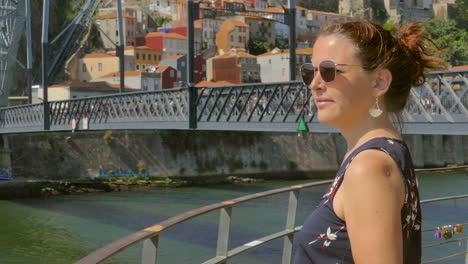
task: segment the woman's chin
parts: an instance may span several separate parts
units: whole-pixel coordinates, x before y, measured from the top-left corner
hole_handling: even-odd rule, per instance
[[[319,110],[317,117],[318,120],[321,124],[329,126],[335,126],[336,124],[336,117],[329,114],[324,113],[320,113],[320,111]]]

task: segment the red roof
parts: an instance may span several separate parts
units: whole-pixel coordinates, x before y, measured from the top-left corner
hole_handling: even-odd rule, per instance
[[[81,58],[99,58],[112,57],[116,57],[113,55],[102,53],[88,53],[90,54],[86,54]]]
[[[157,66],[156,69],[157,71],[162,73],[163,72],[169,68],[171,68],[171,66],[167,66],[163,65],[165,66]]]
[[[154,37],[159,36],[165,38],[180,39],[185,40],[188,38],[184,36],[176,33],[169,33],[157,32],[147,33],[146,37]]]
[[[225,81],[214,81],[216,82],[208,81],[201,81],[196,84],[195,87],[204,87],[215,86],[219,86],[232,85],[232,83]]]
[[[137,70],[135,71],[128,71],[124,72],[124,76],[126,77],[135,76],[140,76],[142,71]],[[118,77],[120,77],[120,72],[113,72],[97,77],[100,78]]]
[[[464,65],[462,66],[456,66],[452,67],[452,71],[467,70],[468,70],[468,65]]]
[[[163,60],[171,60],[178,59],[186,55],[174,55],[176,56],[172,56],[162,59]]]
[[[239,27],[245,27],[249,28],[249,25],[248,25],[243,22],[238,20],[231,19],[229,20],[228,20],[224,23],[229,23]]]
[[[116,13],[112,13],[114,14],[109,14],[101,16],[102,17],[97,18],[97,20],[106,19],[117,19],[118,14]],[[131,19],[135,19],[135,17],[133,16],[131,16],[127,14],[122,14],[123,19],[124,18]]]

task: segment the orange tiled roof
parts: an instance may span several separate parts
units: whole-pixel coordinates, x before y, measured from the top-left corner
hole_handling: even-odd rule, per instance
[[[128,71],[124,72],[124,76],[126,77],[135,76],[140,76],[142,71],[137,70],[135,71]],[[113,72],[97,77],[100,78],[118,77],[120,76],[120,72]]]
[[[124,50],[132,50],[136,48],[133,46],[125,46]]]
[[[171,60],[178,59],[186,55],[173,55],[175,56],[171,56],[163,59],[161,60]]]
[[[97,18],[97,20],[108,19],[117,19],[118,14],[116,13],[112,13],[114,14],[109,14],[101,16],[102,17]],[[133,16],[131,16],[127,14],[122,14],[123,19],[124,18],[131,19],[135,19],[135,17]]]
[[[120,88],[120,84],[112,84],[108,82],[104,81],[90,82],[70,81],[69,82],[65,82],[56,84],[49,86],[49,88],[53,88],[70,87],[90,88],[94,88],[98,87],[107,86],[111,88]],[[127,89],[134,89],[127,86],[124,87]]]
[[[266,21],[274,21],[276,20],[266,18],[258,15],[252,15],[251,14],[243,16],[247,19],[252,19]]]
[[[314,10],[307,10],[310,11],[312,13],[321,14],[328,15],[339,16],[352,18],[351,16],[343,14],[336,13],[326,12]]]
[[[256,58],[256,56],[243,52],[239,52],[241,53],[238,53],[238,57],[247,58]]]
[[[151,32],[153,33],[149,33],[145,36],[150,37],[160,36],[165,38],[180,39],[185,40],[188,38],[184,36],[176,33],[171,33],[155,32]]]
[[[228,20],[224,23],[229,23],[239,27],[244,27],[249,28],[249,25],[248,25],[243,22],[238,20],[231,19],[229,20]]]
[[[225,81],[214,81],[216,82],[208,81],[201,81],[194,86],[199,87],[204,87],[215,86],[232,85],[232,83]]]
[[[274,6],[276,7],[270,7],[264,10],[264,12],[275,13],[284,13],[284,9],[283,8],[279,6]]]
[[[170,67],[172,66],[168,66],[164,65],[162,66],[157,66],[156,69],[157,71],[162,73],[163,72],[169,68]]]
[[[194,27],[197,28],[203,28],[203,20],[201,19],[197,19],[199,20],[195,20],[194,23]]]
[[[151,47],[145,46],[138,46],[136,47],[135,48],[135,49],[144,50],[157,50],[152,48]]]
[[[86,54],[81,58],[101,58],[112,57],[116,57],[113,55],[102,53],[88,53],[90,54]]]
[[[258,57],[271,56],[283,54],[289,54],[289,49],[284,49],[286,50],[273,50],[269,52],[259,55],[258,56]],[[306,49],[297,49],[296,52],[297,55],[311,55],[313,52],[313,48],[308,48]]]
[[[465,66],[456,66],[452,67],[453,72],[454,71],[463,70],[468,70],[468,65],[463,65]]]

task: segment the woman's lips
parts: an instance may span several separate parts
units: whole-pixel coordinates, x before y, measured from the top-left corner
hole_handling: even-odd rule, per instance
[[[328,99],[319,98],[317,99],[316,100],[316,104],[318,108],[322,108],[327,106],[328,105],[329,105],[335,101]]]

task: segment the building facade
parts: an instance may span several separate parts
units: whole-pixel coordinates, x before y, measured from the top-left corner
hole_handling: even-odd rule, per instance
[[[260,66],[257,62],[257,58],[254,56],[244,52],[240,52],[233,49],[233,50],[207,60],[207,81],[226,81],[235,84],[260,82]]]
[[[162,58],[162,52],[161,50],[153,49],[147,46],[139,46],[137,47],[126,47],[125,50],[125,55],[131,56],[133,58],[134,70],[144,70],[147,66],[154,65],[158,65],[160,61]]]
[[[281,50],[276,48],[271,51],[261,55],[257,56],[257,61],[261,68],[261,82],[283,82],[291,80],[290,76],[289,67],[289,50]],[[313,49],[309,48],[307,49],[300,49],[296,50],[296,60],[297,64],[296,71],[296,80],[301,80],[300,71],[300,66],[305,63],[310,63],[311,61]]]
[[[150,47],[150,48],[162,51],[162,58],[178,55],[183,55],[187,54],[187,39],[185,36],[175,33],[154,32],[146,35],[145,38],[146,42],[146,46]]]
[[[249,40],[249,26],[243,22],[238,20],[231,19],[227,20],[221,25],[220,30],[216,35],[216,41],[218,52],[221,54],[225,52],[234,48],[240,48],[245,49],[247,44]]]
[[[112,13],[97,18],[96,22],[107,36],[107,37],[100,32],[98,33],[106,49],[114,49],[116,48],[115,44],[119,45],[120,35],[118,24],[117,15],[116,13]],[[136,18],[127,14],[123,14],[123,30],[125,45],[128,46],[136,46],[137,28]]]
[[[77,75],[77,81],[83,82],[92,80],[109,73],[114,72],[119,70],[119,59],[117,56],[108,54],[100,53],[89,53],[91,54],[86,54],[78,60]],[[133,70],[134,66],[133,61],[133,57],[129,56],[125,56],[125,71]]]

